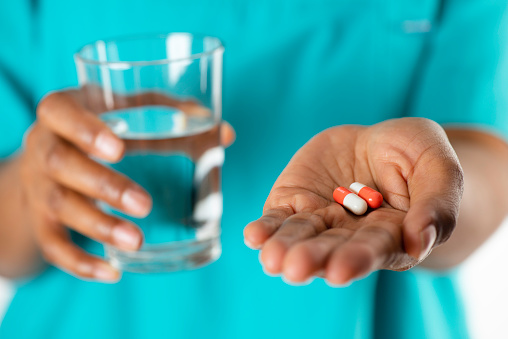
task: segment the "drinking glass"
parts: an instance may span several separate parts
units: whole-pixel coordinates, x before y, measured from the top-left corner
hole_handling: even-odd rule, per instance
[[[132,221],[140,227],[144,235],[144,241],[140,251],[124,251],[105,244],[105,254],[112,265],[124,271],[139,272],[162,272],[196,268],[215,261],[221,254],[220,225],[222,210],[222,196],[220,184],[220,173],[224,158],[224,150],[220,143],[222,70],[223,45],[218,38],[183,33],[130,37],[94,42],[85,46],[74,55],[80,87],[87,109],[107,124],[125,143],[126,149],[125,156],[117,163],[105,165],[137,182],[150,194],[153,200],[153,209],[146,218],[133,218],[101,202],[97,203],[104,211]]]

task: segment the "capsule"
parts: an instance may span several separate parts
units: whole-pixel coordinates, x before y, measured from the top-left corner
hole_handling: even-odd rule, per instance
[[[383,201],[382,195],[377,191],[365,185],[358,182],[354,182],[354,183],[350,185],[350,190],[352,191],[367,202],[368,206],[374,209],[380,207]]]
[[[357,215],[363,215],[367,209],[367,202],[346,188],[342,187],[339,187],[334,190],[333,195],[334,200],[349,210],[353,213]]]

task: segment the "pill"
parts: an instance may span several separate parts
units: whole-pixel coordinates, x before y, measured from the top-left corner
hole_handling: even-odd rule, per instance
[[[352,212],[357,215],[361,215],[365,213],[367,209],[367,202],[346,188],[342,187],[339,187],[334,190],[333,195],[334,200]]]
[[[354,183],[350,185],[350,190],[357,194],[360,197],[366,201],[369,207],[373,208],[377,208],[381,206],[383,199],[382,194],[377,191],[365,185],[358,182],[354,182]]]

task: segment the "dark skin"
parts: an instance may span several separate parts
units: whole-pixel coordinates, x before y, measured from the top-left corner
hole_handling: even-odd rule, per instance
[[[24,151],[17,157],[4,165],[0,174],[3,190],[1,213],[0,244],[0,274],[10,277],[15,277],[32,272],[41,262],[40,258],[80,278],[109,282],[118,280],[121,274],[103,259],[92,256],[79,248],[71,241],[68,228],[101,242],[109,244],[124,250],[138,250],[144,238],[138,227],[130,222],[105,214],[95,205],[94,200],[101,200],[126,213],[138,217],[146,216],[150,212],[152,203],[151,198],[144,189],[124,176],[109,169],[90,158],[92,156],[107,162],[115,162],[121,160],[126,147],[124,141],[119,138],[92,112],[84,108],[83,92],[69,90],[50,94],[43,99],[37,109],[37,121],[26,135]],[[232,143],[235,134],[229,125],[222,124],[222,143],[227,146]],[[204,113],[188,102],[180,109],[189,114]],[[151,100],[155,104],[167,104],[148,95],[143,100]],[[168,104],[174,105],[174,100]]]
[[[332,128],[316,136],[298,152],[276,182],[266,202],[264,216],[246,227],[245,240],[251,247],[262,248],[261,260],[269,273],[283,273],[290,282],[302,282],[314,276],[324,276],[331,284],[344,284],[378,269],[404,270],[418,264],[435,269],[447,269],[463,261],[494,232],[507,212],[508,200],[501,192],[508,190],[508,152],[505,142],[487,133],[469,130],[447,130],[448,137],[439,125],[424,119],[396,119],[369,126],[341,126]],[[119,161],[126,147],[99,119],[84,108],[82,98],[73,91],[63,91],[48,96],[39,104],[37,122],[27,134],[23,153],[0,166],[0,198],[4,202],[0,207],[0,275],[18,277],[36,270],[42,262],[41,258],[80,278],[109,282],[119,280],[120,273],[100,258],[93,257],[76,247],[69,239],[67,227],[102,242],[124,249],[136,250],[142,243],[142,234],[135,225],[105,214],[95,207],[92,200],[100,199],[132,215],[142,216],[150,211],[151,198],[137,185],[91,160],[90,155],[109,162]],[[358,218],[331,200],[332,190],[339,185],[347,186],[354,181],[360,181],[382,192],[386,201],[381,208]],[[228,125],[222,127],[222,143],[228,146],[234,138],[234,133]],[[130,190],[139,193],[127,199]],[[432,248],[437,248],[424,262]],[[460,205],[463,186],[464,198]]]
[[[447,135],[439,125],[427,119],[405,118],[386,121],[369,127],[357,126],[340,126],[328,129],[313,138],[297,152],[275,183],[266,202],[262,218],[247,225],[244,231],[245,241],[248,246],[261,249],[261,260],[265,270],[272,274],[282,274],[289,282],[300,283],[316,276],[325,278],[332,285],[345,285],[378,269],[405,270],[419,264],[434,269],[448,269],[462,262],[496,229],[506,214],[506,198],[500,193],[491,198],[493,191],[508,186],[508,176],[503,174],[508,165],[508,151],[505,143],[487,133],[468,130],[450,130]],[[385,201],[382,207],[357,217],[332,200],[332,192],[338,186],[348,186],[356,180],[382,192]],[[463,164],[467,180],[462,211],[460,209],[464,183],[463,171],[459,159]],[[429,256],[432,248],[437,248],[434,254]],[[482,186],[483,190],[470,189]]]

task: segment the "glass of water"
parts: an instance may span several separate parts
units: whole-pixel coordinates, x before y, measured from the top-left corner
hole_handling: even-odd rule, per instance
[[[103,203],[97,203],[107,212],[130,220],[139,226],[144,234],[144,243],[139,251],[123,251],[105,244],[105,255],[114,266],[124,271],[139,272],[161,272],[196,268],[214,261],[221,255],[220,224],[222,212],[222,196],[220,184],[220,173],[224,158],[224,151],[220,142],[222,68],[223,46],[218,38],[182,33],[173,33],[165,35],[142,36],[95,42],[83,47],[75,56],[78,77],[86,108],[99,116],[126,144],[126,154],[120,162],[107,165],[141,185],[153,198],[153,209],[147,217],[140,219],[128,216]]]

